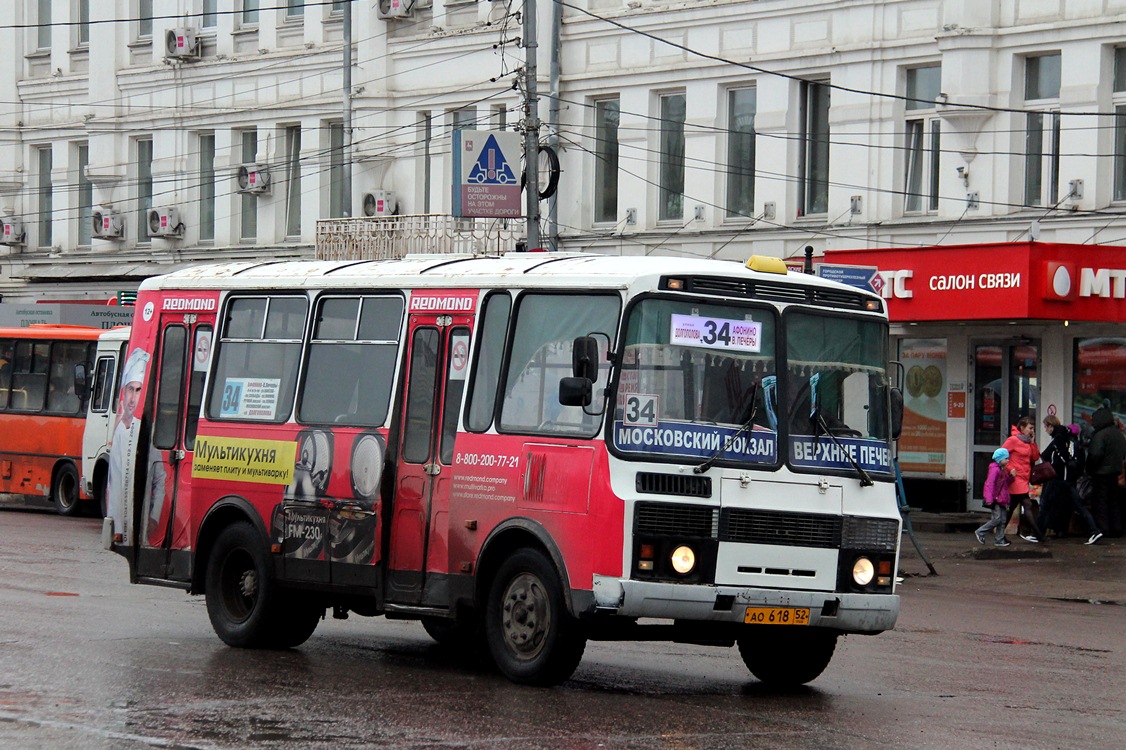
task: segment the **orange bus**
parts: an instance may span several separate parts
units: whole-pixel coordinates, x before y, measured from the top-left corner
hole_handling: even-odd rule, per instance
[[[24,328],[0,328],[0,495],[18,496],[22,499],[50,499],[61,515],[75,515],[89,498],[80,488],[78,467],[82,456],[82,442],[87,406],[84,394],[76,393],[75,365],[89,366],[101,328],[64,325],[32,325]]]

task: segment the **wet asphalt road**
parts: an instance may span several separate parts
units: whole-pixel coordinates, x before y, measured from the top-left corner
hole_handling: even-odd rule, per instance
[[[172,589],[128,585],[125,560],[99,548],[99,520],[62,518],[46,513],[0,510],[0,748],[528,748],[681,750],[703,748],[1122,748],[1126,734],[1126,543],[1082,550],[1068,540],[1056,544],[1053,560],[967,560],[973,539],[934,534],[929,552],[942,576],[909,578],[901,587],[903,609],[897,630],[875,638],[849,637],[840,642],[833,664],[810,687],[790,692],[767,691],[746,671],[735,650],[664,644],[591,644],[574,678],[553,690],[519,687],[434,645],[418,624],[365,618],[323,622],[307,644],[290,652],[239,651],[223,646],[211,631],[203,601]],[[926,572],[907,550],[903,571]]]

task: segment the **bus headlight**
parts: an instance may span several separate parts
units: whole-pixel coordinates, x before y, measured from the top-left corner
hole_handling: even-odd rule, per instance
[[[671,563],[674,570],[681,575],[687,574],[693,570],[696,560],[696,555],[692,548],[685,545],[680,545],[674,550],[671,557]]]
[[[874,566],[870,559],[866,557],[858,557],[854,563],[852,570],[852,576],[855,583],[860,586],[867,586],[873,579],[875,572]]]

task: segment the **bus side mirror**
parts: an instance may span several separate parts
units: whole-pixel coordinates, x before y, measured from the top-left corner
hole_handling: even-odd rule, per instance
[[[74,392],[81,401],[86,401],[89,395],[89,388],[87,367],[85,363],[77,363],[74,367]]]
[[[890,392],[890,408],[891,436],[893,440],[898,440],[901,434],[904,411],[904,401],[902,391],[898,388],[892,388]]]
[[[591,379],[584,377],[565,377],[560,380],[559,389],[559,403],[565,406],[577,406],[586,407],[592,403],[593,385]]]
[[[592,336],[580,336],[573,340],[572,361],[573,376],[577,378],[584,378],[593,383],[598,377],[599,350],[597,340]]]

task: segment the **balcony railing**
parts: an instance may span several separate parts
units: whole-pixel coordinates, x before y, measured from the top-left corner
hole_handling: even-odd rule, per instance
[[[316,238],[316,258],[323,260],[372,260],[401,258],[408,254],[449,254],[498,255],[516,249],[516,243],[525,237],[524,222],[520,220],[487,220],[461,219],[446,215],[426,214],[397,216],[326,219],[317,221]]]

